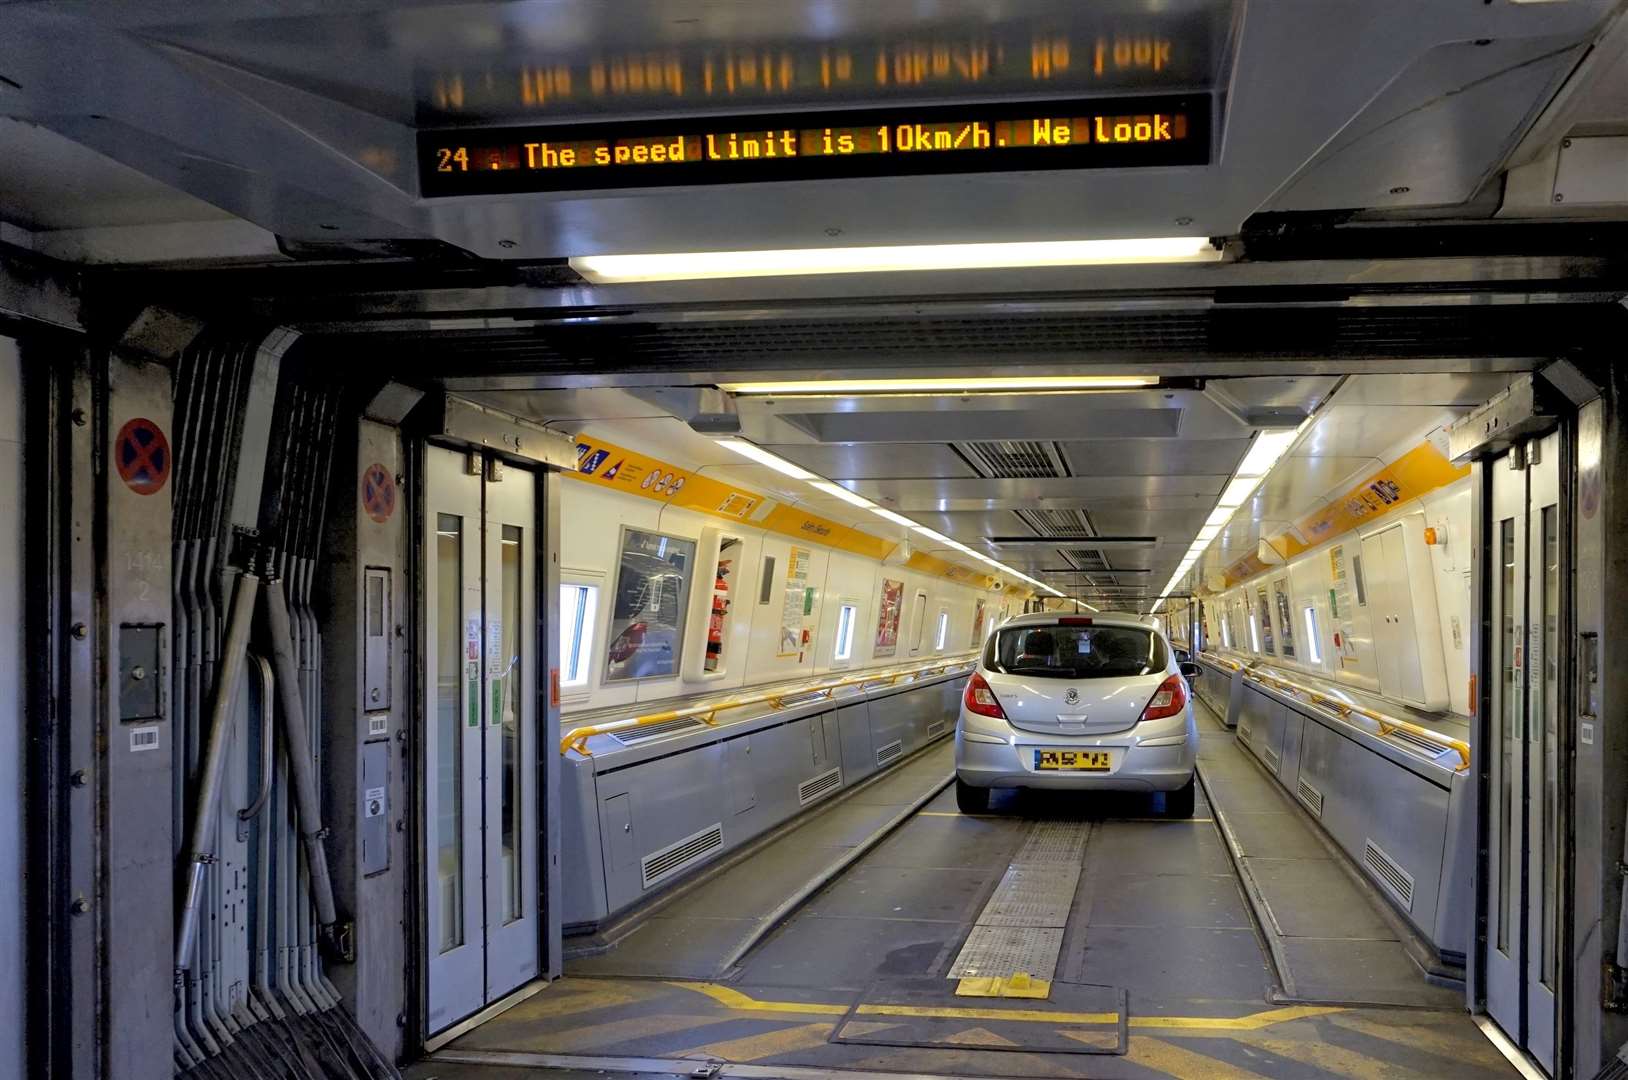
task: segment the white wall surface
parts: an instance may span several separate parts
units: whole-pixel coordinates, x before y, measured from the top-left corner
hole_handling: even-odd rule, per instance
[[[0,1041],[0,1076],[22,1076],[23,972],[24,946],[20,884],[23,880],[22,849],[23,763],[24,751],[22,717],[22,513],[22,416],[20,371],[16,344],[10,338],[0,338],[0,505],[11,510],[0,515],[0,635],[0,736],[0,798],[0,871],[0,899],[0,1032],[12,1033]]]
[[[1469,626],[1471,615],[1470,482],[1467,477],[1295,557],[1285,566],[1277,566],[1205,602],[1210,649],[1224,653],[1218,619],[1232,613],[1233,654],[1265,659],[1280,667],[1302,669],[1376,693],[1380,691],[1375,641],[1369,620],[1370,605],[1357,605],[1355,584],[1349,585],[1350,609],[1348,653],[1355,662],[1342,666],[1333,638],[1335,624],[1329,604],[1329,591],[1335,584],[1330,553],[1337,547],[1350,576],[1352,556],[1363,554],[1362,540],[1411,516],[1436,529],[1439,543],[1426,546],[1435,595],[1437,619],[1417,625],[1416,636],[1428,635],[1440,641],[1450,713],[1469,715]],[[1248,627],[1248,614],[1257,611],[1256,590],[1264,583],[1272,599],[1272,584],[1285,576],[1289,578],[1296,657],[1283,657],[1275,603],[1271,604],[1274,642],[1280,646],[1278,655],[1254,653]],[[1318,610],[1322,664],[1311,663],[1303,612],[1308,602]]]
[[[969,650],[976,601],[985,600],[985,632],[992,628],[1004,600],[997,594],[824,546],[639,497],[568,479],[562,488],[561,581],[593,583],[600,587],[587,687],[562,694],[562,713],[653,702],[841,671],[890,666],[932,658],[939,610],[950,613],[945,655]],[[702,682],[676,676],[604,683],[607,639],[611,622],[621,531],[625,526],[698,541],[706,528],[718,528],[745,541],[731,587],[733,602],[723,678]],[[814,607],[804,623],[813,631],[812,646],[801,657],[777,655],[786,569],[793,544],[812,553],[808,584],[815,589]],[[875,657],[875,637],[883,577],[905,582],[898,649],[892,657]],[[845,599],[858,605],[851,660],[841,665],[834,660],[837,614]],[[928,598],[921,649],[912,651],[914,595],[923,590]],[[768,603],[758,603],[764,556],[774,558],[774,578]],[[691,577],[690,590],[709,587],[698,569]]]

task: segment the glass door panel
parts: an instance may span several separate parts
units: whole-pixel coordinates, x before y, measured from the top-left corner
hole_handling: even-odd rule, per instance
[[[437,1033],[537,976],[539,964],[538,886],[536,652],[542,639],[535,624],[535,475],[522,469],[504,468],[501,480],[489,480],[483,462],[456,451],[427,449],[425,573],[426,754],[425,797],[428,1031]]]
[[[1559,958],[1559,775],[1562,696],[1563,645],[1570,637],[1561,630],[1565,610],[1559,474],[1560,434],[1547,435],[1536,445],[1535,462],[1529,466],[1528,590],[1531,613],[1529,627],[1527,739],[1524,749],[1527,767],[1526,957],[1525,972],[1527,1023],[1526,1047],[1532,1056],[1553,1072],[1555,1040],[1555,995]]]

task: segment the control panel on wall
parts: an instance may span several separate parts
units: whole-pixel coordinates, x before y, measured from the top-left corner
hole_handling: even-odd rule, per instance
[[[367,738],[387,736],[389,732],[389,711],[391,703],[392,579],[391,569],[383,567],[367,567],[364,571],[362,586],[363,618],[363,671],[361,712],[366,718]]]

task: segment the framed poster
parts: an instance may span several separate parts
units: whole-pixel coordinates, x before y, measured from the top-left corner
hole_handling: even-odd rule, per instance
[[[897,651],[904,585],[903,581],[883,578],[882,583],[878,624],[873,655],[877,657],[893,656]]]
[[[696,541],[624,526],[613,601],[604,682],[678,675],[689,584],[696,548]]]
[[[802,653],[805,643],[805,618],[812,607],[812,589],[808,584],[812,554],[811,550],[792,547],[789,554],[783,596],[778,657],[796,656]]]
[[[986,625],[986,600],[978,599],[975,604],[975,609],[972,624],[971,639],[968,647],[976,647],[982,644]]]

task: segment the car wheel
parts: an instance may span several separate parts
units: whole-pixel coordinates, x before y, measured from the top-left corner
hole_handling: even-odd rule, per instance
[[[1173,818],[1191,818],[1194,814],[1196,791],[1196,776],[1190,778],[1182,788],[1164,793],[1166,815]]]
[[[986,812],[988,808],[990,793],[988,788],[972,787],[958,777],[955,782],[956,792],[956,800],[959,811],[966,814],[976,814]]]

